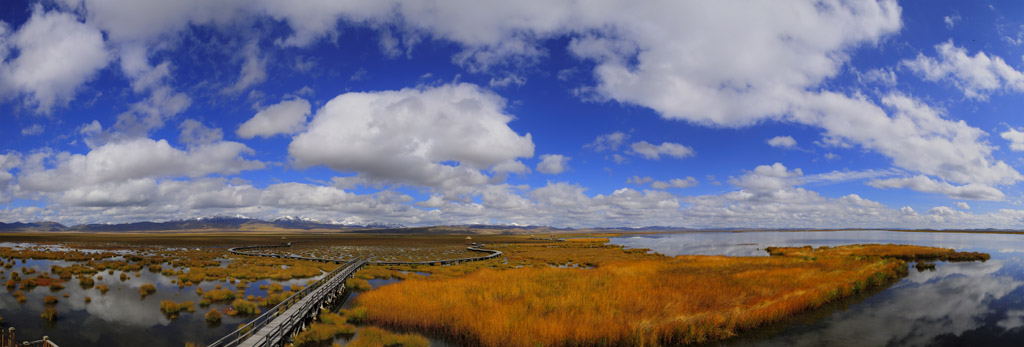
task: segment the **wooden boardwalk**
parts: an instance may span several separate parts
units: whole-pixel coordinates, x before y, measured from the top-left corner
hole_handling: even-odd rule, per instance
[[[358,269],[367,264],[366,260],[359,260],[337,269],[315,283],[299,291],[281,303],[229,334],[207,347],[262,346],[280,346],[296,332],[315,317],[325,305],[343,296],[345,280],[352,276]]]
[[[501,251],[479,248],[483,245],[476,245],[466,248],[471,251],[489,253],[485,256],[414,262],[372,262],[362,259],[353,261],[347,260],[304,257],[292,255],[264,254],[251,251],[256,249],[291,247],[292,242],[278,245],[237,247],[229,249],[230,253],[238,255],[294,259],[330,263],[349,264],[336,269],[313,284],[297,292],[287,299],[233,332],[212,343],[207,347],[275,347],[284,345],[293,335],[302,329],[319,314],[320,310],[335,300],[343,297],[346,281],[360,268],[368,264],[385,265],[419,265],[440,264],[444,265],[491,259],[502,255]]]

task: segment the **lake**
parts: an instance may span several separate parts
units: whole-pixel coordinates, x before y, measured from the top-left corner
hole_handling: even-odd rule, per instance
[[[952,248],[961,251],[977,251],[991,254],[991,260],[984,262],[956,263],[937,262],[936,270],[920,272],[912,268],[909,276],[892,286],[866,298],[838,304],[824,312],[811,312],[782,326],[770,327],[714,344],[724,346],[1020,346],[1024,343],[1024,235],[965,233],[936,233],[865,230],[860,231],[804,232],[709,232],[632,236],[612,238],[611,243],[632,248],[647,248],[666,255],[700,255],[767,256],[763,248],[771,246],[834,246],[859,243],[906,244]]]

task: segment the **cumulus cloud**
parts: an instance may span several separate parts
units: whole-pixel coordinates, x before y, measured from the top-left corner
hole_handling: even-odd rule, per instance
[[[644,141],[639,141],[631,144],[630,148],[633,154],[637,154],[647,159],[658,160],[664,155],[676,158],[685,158],[696,154],[692,148],[677,143],[663,142],[659,145],[655,145]]]
[[[316,112],[307,129],[294,137],[289,147],[289,153],[298,167],[323,165],[340,172],[353,172],[364,178],[389,183],[406,184],[447,189],[462,189],[487,182],[487,178],[480,171],[509,161],[533,156],[534,145],[530,134],[520,135],[507,125],[514,118],[504,112],[505,100],[498,95],[471,84],[450,84],[433,87],[362,93],[348,93],[337,96]]]
[[[965,49],[957,46],[950,40],[934,47],[939,57],[930,57],[920,53],[914,60],[904,60],[901,64],[917,74],[924,79],[933,82],[945,81],[951,82],[968,97],[974,99],[984,100],[993,92],[1005,89],[1016,92],[1024,92],[1024,74],[1010,66],[1000,57],[992,56],[980,51],[972,56],[968,55]]]
[[[259,111],[251,119],[240,125],[236,132],[238,136],[248,139],[259,136],[265,138],[280,134],[294,134],[302,131],[306,124],[307,118],[311,112],[311,106],[309,102],[300,98],[295,99],[286,100],[274,105],[269,106]]]
[[[956,204],[958,208],[965,210],[969,210],[970,208],[970,206],[965,202],[957,202]]]
[[[43,192],[58,192],[80,187],[131,181],[142,185],[144,179],[168,177],[200,177],[212,174],[235,174],[242,171],[264,168],[264,164],[258,161],[243,159],[242,155],[251,153],[251,149],[239,143],[225,141],[197,146],[186,151],[172,147],[167,141],[144,138],[108,143],[93,149],[85,155],[79,154],[61,153],[52,157],[54,164],[50,167],[43,167],[41,158],[34,161],[38,164],[22,168],[18,181],[19,185],[25,189]]]
[[[49,113],[54,106],[64,105],[74,98],[75,91],[109,63],[110,55],[106,49],[102,33],[94,27],[80,22],[73,14],[54,11],[44,11],[41,5],[36,5],[30,18],[14,33],[7,33],[5,29],[0,29],[0,50],[3,54],[0,58],[0,92],[11,93],[25,93],[25,105],[34,106],[39,113]],[[7,57],[6,53],[11,50],[19,52],[16,57]],[[6,28],[6,24],[0,22],[0,27]]]
[[[790,136],[777,136],[767,140],[766,143],[773,147],[782,148],[794,148],[797,146],[797,142]]]
[[[1010,142],[1010,149],[1014,151],[1024,151],[1024,132],[1022,132],[1012,128],[1010,128],[1006,131],[999,134],[1004,139]]]
[[[823,92],[809,99],[807,103],[794,111],[794,116],[806,124],[817,124],[826,129],[825,138],[837,141],[850,141],[891,158],[896,166],[958,183],[973,183],[987,185],[1011,184],[1024,178],[1021,174],[1004,162],[991,157],[993,148],[984,141],[986,133],[961,121],[945,119],[943,112],[905,95],[891,94],[882,97],[882,103],[891,110],[891,117],[885,110],[862,97],[854,98],[828,92]]]
[[[557,154],[545,154],[540,156],[541,161],[538,163],[536,168],[539,172],[547,174],[560,174],[568,169],[568,161],[572,158]]]
[[[798,178],[804,174],[800,168],[790,170],[780,163],[775,163],[771,165],[763,165],[757,166],[754,170],[743,175],[738,178],[731,179],[729,183],[751,192],[758,193],[769,193],[788,189],[801,182]]]
[[[929,193],[943,194],[952,198],[960,199],[981,200],[988,200],[997,201],[1002,200],[1006,197],[1001,191],[995,188],[978,184],[969,184],[957,186],[945,182],[937,181],[923,175],[913,177],[884,179],[868,181],[868,185],[878,188],[908,188],[917,191]]]
[[[8,192],[11,188],[15,176],[10,171],[22,164],[20,156],[14,153],[9,153],[7,154],[0,154],[0,203],[5,203],[10,202],[11,196]]]

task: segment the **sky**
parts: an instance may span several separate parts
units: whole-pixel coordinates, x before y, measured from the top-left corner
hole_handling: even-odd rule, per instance
[[[392,223],[410,226],[466,224],[539,225],[562,227],[814,228],[1024,228],[1024,120],[1024,3],[1017,1],[743,1],[403,0],[305,1],[271,0],[14,0],[0,5],[0,222],[119,223],[230,216],[266,219],[293,217],[340,224]]]

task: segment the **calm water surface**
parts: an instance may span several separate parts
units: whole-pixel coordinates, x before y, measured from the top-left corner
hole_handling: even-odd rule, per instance
[[[922,272],[911,269],[910,275],[889,288],[860,301],[848,302],[829,309],[832,314],[810,313],[783,326],[753,332],[715,345],[733,346],[1024,346],[1024,235],[945,233],[921,233],[882,231],[838,231],[834,232],[721,232],[619,237],[612,239],[612,243],[633,248],[648,248],[666,255],[694,255],[768,256],[763,249],[770,246],[832,246],[861,243],[886,243],[923,245],[989,253],[993,258],[987,262],[959,263],[939,262],[935,270]]]
[[[207,325],[204,314],[212,308],[221,309],[230,306],[226,303],[202,307],[198,305],[201,298],[196,292],[196,286],[180,288],[168,277],[142,269],[139,278],[128,272],[130,279],[122,282],[119,278],[122,271],[109,272],[105,271],[91,277],[103,276],[102,280],[95,280],[95,286],[86,290],[79,286],[77,277],[65,283],[65,289],[55,292],[44,286],[24,291],[28,300],[24,303],[18,303],[11,293],[17,289],[0,289],[0,316],[4,320],[3,328],[14,326],[18,340],[36,340],[45,335],[63,347],[158,346],[181,347],[187,342],[211,343],[256,316],[223,316],[221,324]],[[192,300],[196,303],[196,313],[182,313],[176,318],[167,317],[159,310],[159,301],[168,299],[180,302]],[[17,260],[15,267],[3,271],[4,282],[13,270],[21,271],[22,266],[36,269],[37,273],[49,272],[51,265],[69,266],[73,262],[30,259],[24,262]],[[261,284],[280,283],[286,287],[292,284],[305,284],[314,277],[273,282],[268,280],[250,282],[245,295],[266,296],[266,291],[258,289]],[[60,301],[55,307],[58,312],[58,321],[50,323],[39,317],[44,309],[43,298],[48,295],[57,296]],[[139,294],[139,287],[146,282],[157,286],[157,292],[144,298]],[[212,290],[219,284],[234,291],[235,285],[225,282],[204,281],[200,286],[205,290]],[[97,287],[104,283],[110,288],[106,294],[101,294]],[[87,304],[83,299],[88,295],[92,301]],[[0,246],[12,247],[9,243]],[[164,263],[164,270],[170,266]],[[62,296],[69,293],[68,299]]]

